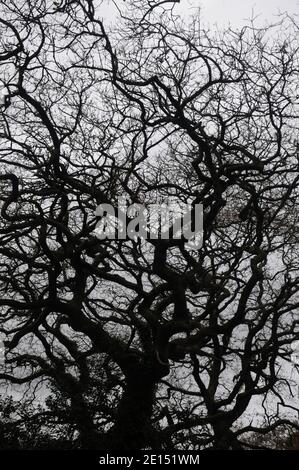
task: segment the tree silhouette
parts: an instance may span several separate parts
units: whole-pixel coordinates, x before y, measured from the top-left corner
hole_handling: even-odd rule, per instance
[[[52,446],[105,449],[159,449],[246,448],[248,435],[269,434],[278,427],[299,430],[296,405],[292,399],[296,370],[290,376],[292,344],[299,337],[298,304],[298,237],[297,230],[299,162],[298,157],[298,27],[295,19],[284,16],[272,27],[260,28],[251,23],[239,30],[213,33],[200,27],[196,16],[187,24],[176,13],[176,1],[141,1],[115,3],[119,18],[112,28],[102,18],[102,2],[75,0],[24,0],[21,6],[10,0],[1,2],[1,44],[0,57],[3,98],[0,113],[1,204],[0,241],[1,333],[5,339],[6,361],[1,366],[1,383],[24,396],[21,418],[12,412],[9,430],[25,429],[33,423],[46,431],[45,440]],[[131,203],[148,204],[174,198],[182,203],[203,204],[204,213],[203,245],[199,250],[188,250],[184,240],[101,240],[95,235],[97,206],[104,202],[116,207],[120,196],[125,196]],[[266,424],[254,421],[257,408]],[[34,446],[34,437],[29,445],[19,438],[19,447]]]

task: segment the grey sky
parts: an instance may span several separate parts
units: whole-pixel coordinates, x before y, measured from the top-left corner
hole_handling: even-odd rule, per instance
[[[216,23],[220,26],[226,25],[229,23],[233,26],[240,26],[247,19],[252,17],[253,10],[255,15],[259,15],[259,21],[263,22],[272,22],[277,14],[281,12],[287,11],[292,14],[295,13],[299,14],[299,0],[200,0],[181,0],[180,4],[178,8],[182,13],[201,7],[202,20],[206,24],[214,25]]]
[[[203,24],[212,27],[216,24],[220,27],[226,26],[229,24],[233,27],[237,27],[241,26],[254,15],[258,19],[258,23],[262,25],[274,22],[280,12],[286,11],[291,14],[299,14],[299,0],[181,0],[179,4],[175,5],[175,11],[183,16],[187,16],[201,9],[201,19]],[[107,0],[101,4],[101,16],[108,20],[113,21],[116,16],[116,10],[111,0]],[[126,4],[120,1],[118,5],[124,8]]]

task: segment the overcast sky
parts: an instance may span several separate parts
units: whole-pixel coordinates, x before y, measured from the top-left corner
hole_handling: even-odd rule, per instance
[[[229,23],[233,26],[240,26],[244,20],[252,17],[252,13],[254,10],[255,15],[259,15],[259,20],[263,22],[271,22],[279,12],[287,11],[290,13],[299,13],[299,0],[216,0],[181,0],[179,8],[183,13],[190,11],[195,8],[201,7],[202,19],[204,23],[209,23],[211,26],[216,23],[219,25],[226,25]]]
[[[226,26],[229,24],[233,27],[238,27],[243,25],[248,19],[252,18],[253,14],[258,17],[258,22],[262,25],[273,22],[279,13],[286,11],[291,14],[299,14],[299,0],[182,0],[175,7],[175,11],[187,17],[189,13],[195,13],[200,7],[201,11],[201,19],[203,24],[212,27],[216,24],[221,27]],[[112,23],[115,18],[116,11],[111,0],[106,0],[101,5],[101,16]],[[126,4],[119,0],[118,5],[124,7]]]

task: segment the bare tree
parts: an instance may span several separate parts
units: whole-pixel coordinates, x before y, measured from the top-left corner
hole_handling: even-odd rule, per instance
[[[114,3],[119,18],[111,29],[101,16],[102,2],[67,0],[55,3],[48,0],[24,0],[21,5],[12,0],[0,1],[2,105],[0,111],[1,206],[0,243],[1,332],[6,338],[6,360],[0,376],[4,386],[38,399],[54,391],[42,408],[15,418],[16,428],[39,418],[52,437],[61,430],[61,438],[83,448],[129,449],[152,448],[247,448],[249,434],[266,434],[281,426],[298,430],[298,407],[292,397],[295,388],[290,375],[292,343],[299,338],[298,317],[298,236],[297,232],[298,194],[298,30],[296,19],[282,16],[278,23],[268,28],[257,28],[253,22],[240,30],[212,33],[200,27],[198,16],[186,24],[176,13],[175,1]],[[98,220],[94,211],[101,202],[116,206],[118,197],[125,195],[131,203],[147,204],[174,197],[184,203],[204,205],[204,228],[202,249],[189,250],[184,240],[99,240],[94,231]],[[256,408],[260,410],[264,425],[254,421]]]

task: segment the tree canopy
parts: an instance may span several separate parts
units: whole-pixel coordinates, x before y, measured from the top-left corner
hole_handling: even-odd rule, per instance
[[[299,146],[298,133],[298,19],[282,15],[273,26],[257,27],[253,21],[238,30],[208,31],[196,15],[186,20],[176,13],[176,1],[113,2],[117,18],[112,25],[102,16],[105,2],[88,0],[10,0],[0,2],[0,79],[2,87],[0,114],[1,209],[0,224],[0,331],[4,339],[6,358],[0,369],[6,419],[1,419],[0,432],[7,437],[7,446],[35,446],[44,434],[49,446],[115,449],[186,449],[259,447],[256,435],[271,433],[277,429],[299,430],[294,392],[299,373],[292,361],[293,342],[299,339],[298,215]],[[96,207],[104,202],[116,206],[119,196],[144,205],[174,197],[183,203],[204,205],[203,246],[197,250],[187,249],[184,240],[100,240],[96,235]],[[23,397],[13,408],[9,394]]]

